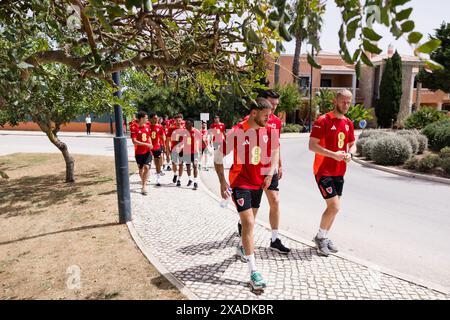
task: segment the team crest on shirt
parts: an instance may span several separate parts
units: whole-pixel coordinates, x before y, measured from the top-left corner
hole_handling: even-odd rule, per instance
[[[266,135],[264,135],[263,138],[264,143],[267,143],[268,141],[268,136]]]
[[[327,187],[329,188],[326,188],[327,193],[330,194],[331,194],[333,190],[332,187]]]
[[[349,125],[345,125],[346,132],[347,131],[349,131]]]
[[[276,129],[276,124],[274,123],[270,125],[272,126],[272,128]]]
[[[237,199],[237,201],[238,205],[242,207],[244,205],[245,201],[243,198],[239,198],[241,199]]]

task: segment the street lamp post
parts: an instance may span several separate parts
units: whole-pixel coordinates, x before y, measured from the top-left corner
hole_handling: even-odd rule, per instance
[[[123,118],[122,109],[119,104],[115,104],[114,107],[116,134],[114,138],[114,145],[115,163],[117,187],[119,218],[119,223],[125,223],[131,220],[131,205],[130,196],[128,159],[127,144],[127,140],[123,133]],[[114,72],[112,75],[113,80],[118,89],[114,94],[116,97],[121,98],[122,94],[120,87],[120,72]]]

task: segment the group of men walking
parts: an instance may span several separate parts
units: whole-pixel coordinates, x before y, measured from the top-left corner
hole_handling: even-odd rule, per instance
[[[194,191],[198,189],[198,172],[200,164],[204,170],[208,170],[208,154],[212,154],[213,144],[223,140],[225,133],[225,125],[220,122],[220,118],[216,116],[210,130],[207,130],[206,122],[202,122],[202,126],[201,130],[194,128],[194,119],[188,119],[184,120],[181,114],[175,115],[173,119],[166,119],[159,118],[157,114],[153,113],[149,115],[144,111],[139,111],[136,116],[136,119],[130,122],[131,139],[135,147],[135,158],[139,169],[139,173],[141,180],[141,192],[144,196],[148,194],[147,184],[152,160],[154,159],[156,170],[156,186],[161,187],[160,177],[166,174],[163,172],[173,170],[173,182],[176,186],[181,187],[181,178],[183,175],[185,165],[188,178],[187,187],[192,187]]]
[[[150,114],[150,122],[148,126],[146,112],[138,112],[137,122],[131,129],[131,135],[135,148],[136,158],[142,183],[142,194],[147,194],[146,186],[152,154],[155,159],[158,186],[163,161],[156,162],[164,153],[167,160],[171,159],[174,176],[172,182],[180,186],[184,162],[188,176],[188,186],[198,187],[197,179],[199,158],[205,154],[205,150],[214,149],[214,165],[220,184],[221,197],[225,199],[231,197],[239,214],[238,231],[241,240],[237,249],[237,254],[248,266],[251,287],[255,290],[262,290],[268,285],[256,266],[254,251],[254,227],[263,192],[266,196],[270,207],[269,217],[272,233],[269,249],[282,254],[289,254],[291,250],[282,243],[278,233],[280,220],[279,180],[283,178],[283,168],[280,149],[281,120],[274,114],[279,102],[280,95],[272,90],[265,90],[251,104],[249,114],[240,122],[226,132],[224,126],[217,117],[210,130],[206,130],[206,123],[203,122],[201,131],[194,128],[194,122],[191,118],[183,121],[182,115],[175,116],[173,122],[166,121],[166,125],[158,124],[158,117],[154,114]],[[339,211],[347,163],[351,161],[355,141],[353,122],[345,117],[352,99],[352,93],[347,90],[339,90],[334,101],[334,110],[321,116],[315,121],[310,134],[309,148],[315,155],[313,170],[319,190],[326,203],[326,208],[322,215],[318,232],[313,239],[319,255],[327,256],[338,251],[336,245],[328,238],[328,234]],[[233,161],[227,181],[224,171],[223,157],[233,152]],[[191,179],[191,167],[194,172],[194,180]]]

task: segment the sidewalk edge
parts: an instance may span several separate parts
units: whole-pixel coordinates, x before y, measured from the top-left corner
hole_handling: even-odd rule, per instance
[[[415,179],[425,180],[435,182],[437,182],[450,185],[450,179],[440,177],[430,176],[425,175],[397,169],[382,166],[371,163],[361,159],[358,157],[353,157],[353,161],[361,165],[378,170],[390,173]]]
[[[406,281],[446,295],[446,299],[450,300],[450,289],[431,282],[395,271],[388,268],[382,267],[371,262],[342,253],[335,253],[334,256],[362,265],[372,270],[377,271],[404,281]],[[279,229],[279,234],[308,246],[315,247],[314,241],[310,241],[286,231]],[[206,185],[203,180],[203,175],[200,171],[200,177],[202,180],[201,187],[209,196],[218,202],[221,201],[218,196],[213,193]],[[269,231],[271,230],[270,224],[257,219],[255,222]],[[234,213],[236,212],[233,206],[229,204],[228,209]]]
[[[132,221],[126,223],[131,236],[134,241],[142,253],[147,259],[161,274],[163,276],[173,285],[185,296],[190,300],[199,300],[201,299],[197,296],[183,284],[168,270],[164,266],[150,251],[146,245],[143,242],[133,224]]]

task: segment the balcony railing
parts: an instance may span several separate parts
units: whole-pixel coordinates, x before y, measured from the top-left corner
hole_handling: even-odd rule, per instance
[[[340,90],[345,89],[350,90],[348,91],[353,92],[353,89],[350,87],[314,87],[312,88],[313,92],[313,96],[316,96],[320,91],[321,90],[328,90],[336,92]],[[301,89],[301,91],[305,98],[308,97],[309,97],[309,88],[307,87],[305,87]],[[354,89],[356,90],[356,100],[363,99],[363,98],[361,95],[361,90],[358,88]]]

